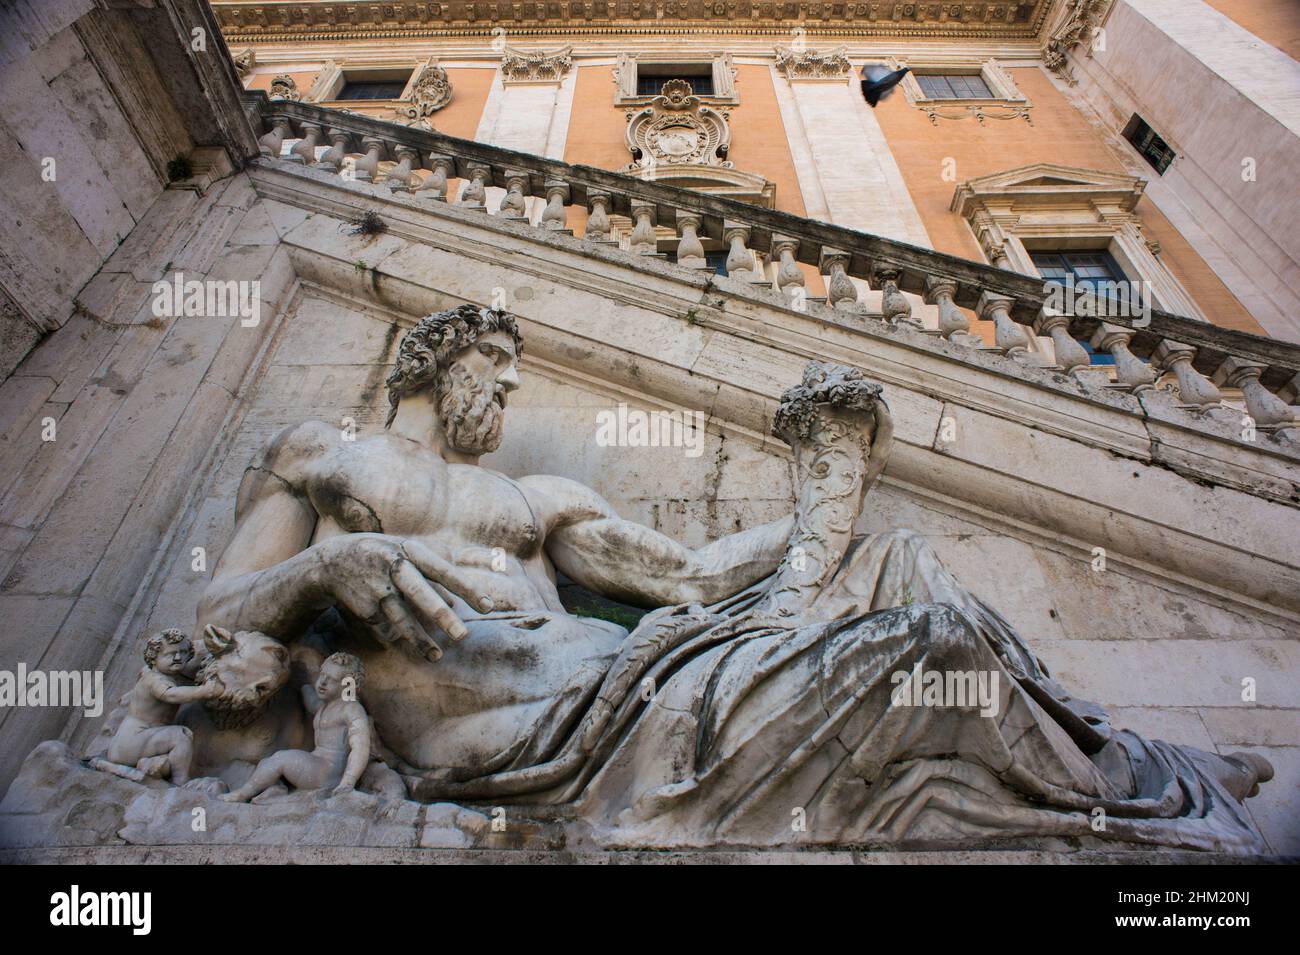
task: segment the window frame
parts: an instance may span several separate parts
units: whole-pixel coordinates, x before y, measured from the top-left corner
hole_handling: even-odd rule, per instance
[[[652,67],[655,75],[664,77],[658,86],[679,75],[689,81],[690,73],[678,74],[671,71],[682,69],[711,71],[712,93],[696,94],[704,105],[726,107],[738,105],[740,101],[735,81],[736,75],[731,52],[684,53],[680,56],[624,53],[619,55],[614,69],[615,85],[614,104],[618,107],[645,107],[660,93],[657,87],[653,93],[640,93],[641,68]]]
[[[983,77],[982,73],[958,72],[940,72],[922,71],[917,74],[918,83],[927,99],[957,101],[994,99],[992,91]],[[952,79],[970,78],[977,79],[983,91],[975,95],[961,95],[955,90]],[[937,95],[934,80],[941,80],[950,95]]]
[[[1159,176],[1163,176],[1178,158],[1179,153],[1139,114],[1135,112],[1121,132],[1122,137],[1134,150]],[[1143,143],[1139,145],[1138,138],[1143,138]]]
[[[1024,119],[1032,124],[1031,111],[1033,104],[1020,90],[1009,73],[992,57],[916,56],[908,55],[865,60],[865,64],[881,64],[893,70],[910,67],[900,84],[909,105],[925,112],[933,125],[938,125],[939,120],[957,120],[974,117],[982,124],[987,119]],[[919,77],[929,75],[957,76],[966,75],[979,76],[989,93],[987,97],[930,97],[922,86]]]
[[[416,80],[429,61],[417,61],[404,58],[385,59],[381,60],[328,60],[321,67],[311,88],[303,98],[304,102],[326,105],[337,103],[352,104],[346,108],[353,108],[360,104],[364,106],[375,104],[390,106],[400,103],[410,97]],[[338,99],[339,95],[349,82],[393,82],[404,77],[405,83],[399,96],[387,99]]]

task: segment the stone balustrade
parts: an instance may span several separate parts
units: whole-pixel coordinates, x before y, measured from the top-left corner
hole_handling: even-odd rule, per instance
[[[1067,315],[1054,310],[1050,289],[1041,279],[830,224],[711,195],[308,104],[269,99],[262,93],[245,93],[250,116],[260,116],[262,154],[286,158],[351,180],[380,183],[424,201],[450,202],[472,211],[487,211],[487,187],[505,190],[498,215],[529,223],[527,197],[543,200],[534,226],[547,231],[567,230],[568,210],[577,205],[588,213],[584,237],[609,244],[615,235],[610,216],[621,216],[632,223],[627,248],[637,254],[657,255],[668,231],[679,237],[678,262],[683,268],[704,268],[704,240],[727,252],[727,271],[736,280],[773,286],[792,307],[805,309],[803,263],[816,267],[827,280],[827,309],[892,326],[905,325],[964,348],[1001,354],[1016,362],[1078,375],[1093,369],[1082,341],[1113,358],[1109,387],[1141,393],[1167,373],[1176,381],[1182,407],[1200,415],[1223,408],[1218,385],[1239,388],[1254,426],[1300,443],[1300,424],[1292,404],[1300,374],[1300,346],[1205,323],[1151,308],[1144,314],[1126,314],[1119,302],[1089,300],[1090,307]],[[920,296],[938,311],[937,329],[923,329],[905,292]],[[880,315],[867,314],[852,278],[881,293]],[[993,324],[993,343],[972,334],[967,312]],[[757,251],[765,254],[775,267],[766,272]],[[1036,346],[1041,339],[1052,342],[1050,351]]]

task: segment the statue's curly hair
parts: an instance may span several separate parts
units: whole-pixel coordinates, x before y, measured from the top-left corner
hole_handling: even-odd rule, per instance
[[[189,633],[177,628],[169,628],[149,636],[146,641],[143,652],[143,658],[146,665],[151,668],[155,666],[159,653],[168,645],[176,646],[190,641]],[[190,655],[192,658],[193,650],[191,645]]]
[[[401,398],[430,386],[440,388],[443,374],[452,356],[472,345],[483,335],[499,330],[508,332],[514,340],[517,353],[522,353],[522,341],[514,315],[504,310],[467,304],[433,314],[422,319],[403,336],[399,346],[396,364],[386,380],[390,408],[385,427],[389,427],[395,417]]]
[[[352,677],[355,689],[359,690],[364,681],[364,665],[358,657],[350,653],[339,651],[332,654],[323,661],[321,665],[333,664],[343,669],[347,675]]]

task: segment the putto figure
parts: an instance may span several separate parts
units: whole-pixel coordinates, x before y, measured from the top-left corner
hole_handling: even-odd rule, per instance
[[[1255,756],[1222,757],[1112,729],[1100,708],[1069,696],[1002,617],[960,586],[918,534],[900,530],[864,536],[855,531],[865,494],[887,463],[893,426],[879,387],[853,369],[813,363],[776,412],[776,432],[793,447],[798,483],[793,515],[692,548],[619,516],[597,492],[554,475],[511,478],[479,463],[500,445],[508,397],[519,385],[520,336],[512,314],[468,305],[428,316],[405,334],[387,384],[391,410],[384,432],[345,442],[334,425],[312,420],[282,432],[247,472],[238,496],[235,529],[199,607],[200,620],[293,643],[332,607],[344,621],[327,639],[364,662],[377,749],[416,799],[567,804],[594,841],[609,846],[951,843],[1022,836],[1064,835],[1249,852],[1264,846],[1241,802],[1272,770]],[[988,716],[963,705],[892,707],[893,673],[986,673],[998,691]],[[555,586],[557,570],[592,592],[653,610],[633,629],[566,613]],[[804,826],[792,836],[791,811],[798,807]]]
[[[191,729],[175,724],[180,706],[187,703],[218,699],[223,694],[224,686],[215,678],[192,686],[187,678],[187,670],[194,661],[194,651],[189,635],[178,629],[168,629],[147,638],[143,652],[144,666],[134,687],[123,700],[128,709],[110,742],[105,759],[95,761],[97,768],[129,777],[169,777],[172,783],[183,786],[189,779],[194,751]],[[116,772],[121,768],[135,769],[136,773]]]
[[[304,706],[312,714],[315,745],[313,751],[283,750],[261,761],[246,784],[220,797],[226,801],[245,802],[282,782],[300,790],[332,789],[333,796],[353,791],[369,763],[371,723],[364,708],[357,698],[364,675],[363,665],[354,655],[335,652],[323,662],[314,686],[304,684],[302,691]]]

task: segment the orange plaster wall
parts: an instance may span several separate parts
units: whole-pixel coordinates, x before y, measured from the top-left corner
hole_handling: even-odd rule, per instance
[[[1022,119],[988,120],[983,127],[975,119],[939,120],[935,127],[924,112],[912,106],[898,93],[883,100],[876,113],[935,249],[978,261],[985,260],[968,222],[948,209],[957,184],[968,179],[1039,162],[1047,162],[1128,174],[1099,134],[1036,67],[1009,70],[1021,92],[1032,102],[1033,127]],[[1263,330],[1202,259],[1149,200],[1143,199],[1137,209],[1146,236],[1161,243],[1161,260],[1180,281],[1214,324],[1264,334]],[[956,160],[955,181],[944,180],[944,161],[949,158]]]
[[[779,111],[769,69],[761,65],[738,65],[737,82],[741,105],[730,110],[732,141],[728,156],[737,169],[761,175],[775,184],[776,208],[799,215],[806,215],[786,132]],[[624,140],[627,123],[623,109],[614,105],[614,87],[609,67],[579,67],[563,160],[613,170],[626,166],[631,159]],[[814,266],[803,266],[809,295],[824,295],[824,282]],[[587,218],[581,208],[573,208],[569,216],[569,225],[580,232]]]
[[[1300,60],[1300,0],[1206,0],[1207,3],[1261,39],[1286,53],[1293,59]]]

